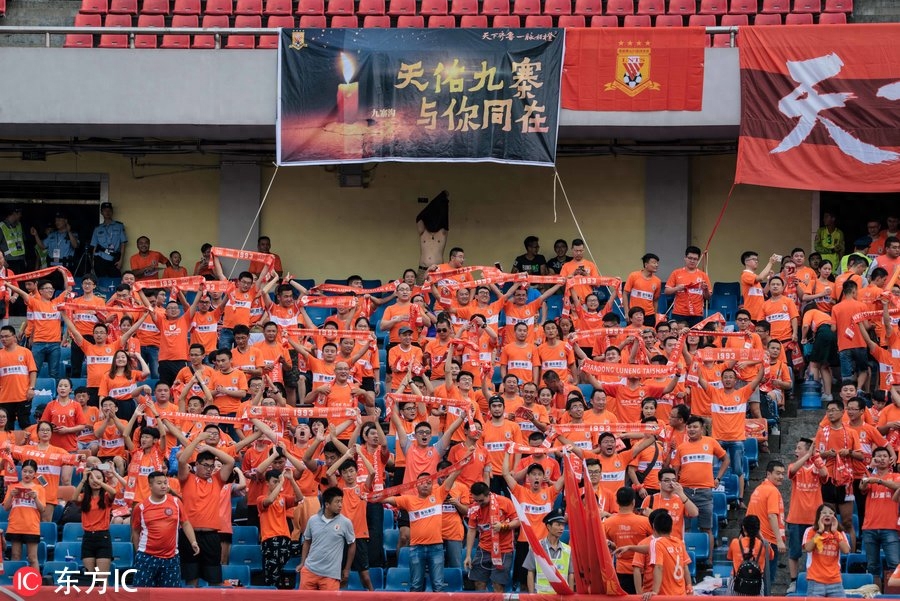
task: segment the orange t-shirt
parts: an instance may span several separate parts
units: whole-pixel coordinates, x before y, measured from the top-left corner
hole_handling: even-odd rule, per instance
[[[641,410],[641,403],[646,398],[656,398],[661,397],[666,386],[645,382],[632,389],[628,384],[610,383],[603,383],[602,388],[609,396],[614,398],[614,412],[621,422],[632,423],[640,422]]]
[[[503,457],[510,442],[523,445],[527,444],[518,425],[512,421],[503,418],[502,425],[496,425],[489,419],[483,423],[482,442],[487,452],[493,475],[498,475],[502,474]]]
[[[248,346],[245,351],[240,351],[236,346],[232,349],[232,366],[242,371],[246,371],[258,368],[261,364],[258,358],[257,349],[253,346]]]
[[[478,505],[470,505],[467,523],[469,528],[476,528],[479,535],[479,548],[488,553],[492,552],[492,538],[491,529],[494,523],[501,523],[508,520],[517,519],[517,514],[514,506],[508,498],[491,493],[491,498],[496,502],[496,515],[492,516],[489,502],[486,506]],[[509,553],[513,551],[513,531],[508,529],[497,532],[500,553]]]
[[[434,486],[431,494],[423,498],[416,494],[403,495],[396,497],[396,507],[408,511],[410,522],[410,545],[429,545],[442,543],[443,502],[446,497],[446,492],[443,486]]]
[[[553,346],[546,342],[537,348],[537,354],[536,358],[539,362],[542,376],[549,371],[555,371],[560,379],[564,382],[570,381],[571,377],[570,367],[575,365],[575,356],[573,348],[567,343],[559,341]]]
[[[518,485],[510,491],[522,507],[534,532],[539,539],[545,538],[548,532],[546,526],[543,522],[543,518],[552,510],[557,494],[554,488],[541,486],[536,492],[526,486]],[[518,542],[527,542],[524,530],[519,528]]]
[[[251,273],[255,275],[259,275],[265,266],[265,262],[251,261],[248,270]],[[271,270],[279,273],[283,273],[282,263],[279,255],[275,253],[266,253],[275,258]]]
[[[686,560],[683,541],[667,536],[655,539],[651,543],[649,556],[647,560],[648,564],[653,566],[662,565],[662,582],[660,583],[659,594],[663,596],[684,596],[687,591],[687,584],[689,576],[685,569]]]
[[[100,495],[107,495],[106,491],[101,490],[99,495],[90,497],[90,509],[86,512],[82,511],[82,527],[85,532],[101,532],[109,529],[111,515],[112,503],[112,498],[107,496],[103,509],[99,507]],[[89,490],[83,494],[91,494]]]
[[[205,479],[190,473],[185,480],[181,481],[182,495],[189,521],[194,528],[218,530],[220,519],[218,505],[213,499],[218,499],[225,484],[217,474]]]
[[[642,509],[650,509],[651,511],[657,509],[666,509],[673,520],[673,525],[671,535],[673,538],[684,539],[684,533],[686,513],[685,505],[679,497],[673,494],[670,499],[664,499],[661,493],[655,493],[654,495],[645,497],[641,505]]]
[[[776,544],[776,538],[769,519],[770,514],[776,514],[778,526],[782,540],[785,540],[784,505],[782,496],[778,489],[769,480],[763,480],[761,484],[753,490],[748,504],[747,515],[754,515],[760,519],[760,535],[771,544]]]
[[[354,409],[357,405],[356,399],[352,393],[355,386],[348,381],[342,385],[335,381],[330,383],[331,391],[326,395],[319,395],[315,405],[323,407],[345,409]],[[337,426],[351,418],[341,417],[328,417],[329,425]]]
[[[147,346],[154,346],[158,347],[160,344],[160,332],[158,327],[153,318],[165,319],[165,310],[158,308],[154,308],[150,316],[141,323],[135,335],[142,345]]]
[[[843,289],[843,284],[849,280],[855,282],[859,290],[863,290],[863,281],[860,276],[850,271],[847,271],[836,277],[833,289],[833,297],[835,301],[839,301],[842,299]]]
[[[483,481],[483,477],[484,469],[488,461],[488,454],[480,442],[476,442],[472,459],[467,465],[463,467],[457,479],[457,483],[470,487],[472,483]],[[465,445],[461,444],[452,446],[448,454],[447,460],[454,464],[462,459],[468,451]]]
[[[600,275],[599,270],[595,264],[591,261],[586,259],[579,261],[574,260],[564,263],[560,271],[560,276],[567,277],[576,277],[574,273],[578,268],[583,268],[586,273],[577,277],[597,277]],[[580,300],[584,300],[587,296],[593,292],[593,287],[590,285],[579,285],[571,287]]]
[[[713,457],[724,458],[727,453],[714,438],[703,436],[697,441],[686,440],[676,447],[672,465],[675,469],[679,469],[679,483],[686,488],[712,488],[714,484],[713,465]]]
[[[808,524],[814,522],[816,509],[822,504],[821,489],[823,482],[818,473],[818,469],[813,464],[808,462],[790,477],[792,486],[789,509],[786,521],[792,524]]]
[[[852,321],[855,314],[866,311],[867,307],[863,302],[853,299],[846,299],[836,304],[832,309],[832,316],[834,320],[836,330],[838,349],[840,351],[855,348],[865,348],[866,344],[863,339],[861,334],[858,330],[858,326]]]
[[[53,400],[47,404],[41,417],[42,420],[51,422],[54,426],[69,427],[86,424],[86,420],[83,414],[81,405],[77,402],[70,399],[66,405],[60,404],[58,400]],[[66,450],[68,452],[74,451],[77,446],[78,433],[62,434],[55,432],[51,435],[51,444]]]
[[[703,316],[704,299],[703,290],[697,285],[705,282],[708,288],[713,288],[706,273],[698,269],[689,272],[686,268],[678,268],[671,273],[666,284],[667,288],[682,285],[689,286],[685,289],[676,293],[672,311],[673,315],[696,316]]]
[[[644,276],[642,271],[638,270],[629,274],[624,286],[624,292],[628,297],[629,303],[629,307],[643,309],[646,316],[654,316],[657,311],[657,304],[662,288],[662,282],[657,276],[653,275],[648,278]]]
[[[169,262],[165,256],[157,251],[150,250],[146,256],[142,256],[139,252],[130,257],[130,263],[131,271],[133,271],[137,280],[158,279],[160,266],[168,266]]]
[[[383,313],[382,320],[389,320],[395,317],[403,316],[408,318],[412,303],[401,304],[396,303],[387,307]],[[402,326],[409,326],[413,331],[413,340],[417,338],[416,328],[415,324],[410,324],[408,319],[395,323],[391,328],[389,334],[389,342],[400,342],[399,331]]]
[[[879,483],[875,483],[870,480],[867,487],[866,498],[866,513],[862,526],[862,530],[893,530],[897,528],[898,502],[891,500],[894,491]],[[900,474],[889,472],[883,476],[876,474],[868,477],[895,482],[900,480]]]
[[[188,273],[186,269],[182,266],[175,267],[170,265],[163,270],[162,277],[164,279],[171,279],[184,277],[188,277]]]
[[[442,539],[446,541],[462,541],[465,535],[462,519],[456,507],[445,498],[442,508]],[[471,503],[470,494],[467,487],[456,481],[448,493],[447,497],[458,499],[460,503],[467,505]]]
[[[205,352],[209,353],[217,348],[218,334],[218,324],[224,309],[220,306],[212,310],[203,312],[196,312],[193,317],[191,325],[190,340],[190,344],[199,344],[203,345]]]
[[[743,299],[743,308],[750,312],[751,320],[758,321],[763,319],[764,292],[762,287],[757,280],[756,274],[749,270],[744,270],[740,276],[741,292]]]
[[[6,532],[10,534],[21,534],[40,535],[40,529],[41,515],[37,508],[36,500],[23,497],[21,493],[23,489],[34,491],[41,502],[46,504],[45,488],[33,481],[29,485],[22,482],[10,485],[7,491],[6,500],[12,499],[12,505],[8,517],[8,526]]]
[[[430,354],[430,361],[431,373],[430,377],[432,380],[445,378],[445,363],[449,349],[449,339],[445,344],[439,339],[433,339],[426,344],[424,352]]]
[[[608,457],[602,454],[598,455],[597,458],[601,465],[602,473],[602,477],[600,485],[609,495],[613,502],[613,506],[617,512],[618,507],[615,501],[615,497],[619,488],[625,486],[627,466],[631,463],[634,457],[632,451],[626,450],[614,454]]]
[[[404,392],[397,390],[399,385],[406,375],[406,367],[411,363],[417,363],[421,365],[423,362],[423,354],[422,349],[414,345],[405,350],[398,344],[390,349],[388,353],[388,365],[392,368],[391,381],[391,391],[398,392]]]
[[[231,286],[229,290],[226,294],[226,301],[223,313],[223,327],[232,329],[237,325],[245,325],[250,326],[254,321],[252,315],[253,309],[259,307],[261,303],[258,290],[252,287],[249,291],[245,292],[240,291],[236,286]]]
[[[84,336],[93,336],[93,328],[100,322],[94,312],[80,309],[72,313],[72,320],[78,332]],[[104,299],[96,295],[88,299],[83,296],[75,299],[74,302],[83,305],[93,305],[101,309],[107,305]]]
[[[861,451],[861,446],[858,433],[854,430],[847,427],[842,427],[836,430],[829,425],[819,429],[814,440],[814,445],[820,455],[827,451],[832,450],[839,452],[845,449],[852,451]],[[835,477],[836,457],[830,457],[826,459],[826,469],[831,477]]]
[[[726,391],[724,389],[710,388],[709,391],[712,395],[711,411],[712,415],[712,433],[714,438],[720,441],[742,441],[746,439],[746,416],[747,404],[755,389],[750,386],[744,386],[743,388]]]
[[[121,347],[120,342],[108,342],[102,345],[94,344],[84,340],[80,346],[85,356],[85,361],[87,365],[87,387],[99,387],[104,375],[108,374],[109,370],[112,365],[113,357]]]
[[[361,485],[357,485],[352,487],[348,487],[342,484],[341,487],[344,493],[341,513],[351,521],[356,539],[368,539],[370,534],[367,522],[366,516],[367,502],[360,496],[361,492],[367,490]]]
[[[844,532],[828,532],[822,542],[822,550],[815,547],[807,555],[807,580],[823,584],[838,584],[842,582],[841,570],[839,558],[841,541],[849,542]],[[811,527],[806,530],[803,539],[804,545],[813,539],[817,534],[816,528]]]
[[[99,440],[99,446],[98,457],[103,458],[121,457],[124,458],[127,456],[123,435],[114,424],[110,424],[104,429]],[[125,424],[124,420],[114,418],[124,426]]]
[[[791,320],[800,316],[799,315],[796,305],[793,301],[785,296],[781,296],[779,299],[770,298],[763,303],[763,311],[765,320],[770,324],[771,332],[771,338],[775,340],[784,341],[791,339],[793,332]]]
[[[284,383],[283,366],[290,368],[292,364],[289,352],[284,346],[277,342],[271,344],[264,340],[255,345],[258,364],[261,367],[273,367],[269,374],[273,382]]]
[[[94,436],[94,428],[100,416],[100,412],[99,408],[91,406],[82,406],[81,408],[85,421],[85,426],[81,432],[77,436],[77,443],[90,444],[98,439]]]
[[[423,448],[414,441],[408,447],[406,453],[406,467],[404,475],[403,484],[406,484],[415,481],[421,474],[426,473],[432,474],[436,473],[441,454],[435,446],[428,446]]]
[[[617,513],[604,520],[603,525],[607,538],[613,542],[618,547],[629,545],[636,545],[646,537],[653,533],[648,519],[644,516],[633,513]],[[618,554],[616,561],[616,573],[621,574],[633,574],[634,551]]]
[[[531,382],[534,380],[534,373],[533,368],[537,365],[538,357],[537,348],[532,344],[526,343],[521,347],[515,342],[504,346],[501,352],[499,363],[506,367],[506,371],[507,375],[515,375],[519,380],[520,384]]]
[[[137,382],[144,380],[139,373],[133,373],[130,378],[120,375],[111,377],[106,373],[100,383],[99,390],[99,394],[100,398],[107,397],[111,397],[119,401],[131,399]]]
[[[37,370],[31,351],[23,347],[16,345],[10,351],[0,347],[0,404],[5,403],[20,402],[25,400],[30,383],[30,373]]]
[[[535,333],[534,329],[540,310],[541,302],[537,299],[533,301],[520,306],[511,301],[507,302],[503,307],[503,311],[505,315],[505,324],[502,339],[506,341],[511,341],[515,340],[515,325],[521,322],[528,325],[529,332],[525,342],[534,343],[535,339]]]
[[[153,315],[153,319],[160,331],[160,340],[159,361],[187,361],[189,354],[189,335],[191,327],[191,316],[186,313],[173,320],[171,320],[164,316]]]
[[[241,399],[225,394],[217,395],[215,391],[216,387],[222,385],[226,390],[233,391],[246,391],[248,387],[246,374],[238,369],[232,368],[231,372],[227,374],[217,371],[212,372],[209,384],[211,392],[214,396],[213,400],[213,404],[217,406],[222,415],[236,413],[241,402]]]
[[[895,373],[894,378],[900,376],[900,347],[897,346],[896,341],[898,337],[898,330],[894,327],[890,339],[890,349],[878,348],[872,350],[870,354],[879,362],[879,370],[880,374],[879,383],[879,389],[886,391],[891,387],[888,384],[888,376]]]
[[[763,541],[757,539],[752,542],[752,553],[751,550],[751,540],[747,537],[741,537],[732,540],[727,551],[727,558],[733,561],[733,572],[736,573],[739,567],[744,561],[744,553],[750,554],[757,563],[763,573],[765,573],[768,560],[774,559],[774,552],[771,546],[766,546]]]
[[[32,337],[34,342],[61,342],[61,320],[58,306],[66,301],[65,295],[61,295],[48,301],[38,296],[27,296],[26,301],[29,324],[34,326]]]

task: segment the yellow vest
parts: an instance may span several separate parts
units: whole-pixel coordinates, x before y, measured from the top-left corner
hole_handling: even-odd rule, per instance
[[[568,577],[571,557],[571,550],[570,546],[560,541],[559,543],[561,552],[557,559],[551,559],[552,563],[566,582]],[[556,594],[551,584],[544,574],[540,567],[536,563],[535,570],[535,591],[539,594]]]

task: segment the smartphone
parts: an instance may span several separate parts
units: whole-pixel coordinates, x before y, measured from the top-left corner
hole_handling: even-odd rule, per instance
[[[49,484],[46,478],[41,474],[42,475],[38,475],[36,479],[38,483],[45,487]]]

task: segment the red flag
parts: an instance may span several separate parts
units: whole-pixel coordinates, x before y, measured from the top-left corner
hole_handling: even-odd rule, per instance
[[[555,566],[534,531],[522,505],[514,495],[510,497],[516,509],[520,522],[520,527],[524,533],[531,550],[534,555],[536,567],[541,571],[556,593],[560,595],[574,595],[574,591],[568,585],[566,575],[561,574]]]
[[[706,29],[699,27],[687,28],[623,28],[567,29],[562,86],[562,108],[585,111],[700,111],[702,107]]]
[[[900,131],[897,127],[897,115],[900,110],[900,46],[894,42],[900,35],[900,25],[893,23],[809,27],[793,26],[740,29],[741,100],[742,114],[735,182],[796,189],[871,192],[900,191]]]
[[[587,525],[592,536],[597,553],[599,568],[595,582],[600,588],[593,592],[610,596],[624,596],[625,592],[620,585],[615,567],[612,558],[601,519],[598,503],[593,487],[588,484],[585,488],[584,500],[587,517]]]
[[[583,502],[579,493],[579,486],[572,468],[571,454],[566,452],[564,466],[566,511],[569,524],[570,542],[574,567],[576,591],[580,594],[588,594],[591,590],[591,563],[589,559],[591,548],[590,542],[587,537]]]

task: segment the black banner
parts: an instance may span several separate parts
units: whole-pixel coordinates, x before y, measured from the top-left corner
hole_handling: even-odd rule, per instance
[[[451,161],[520,163],[550,166],[555,162],[564,38],[562,29],[397,29],[283,29],[280,35],[277,134],[277,160],[279,165],[353,163],[387,161]]]

